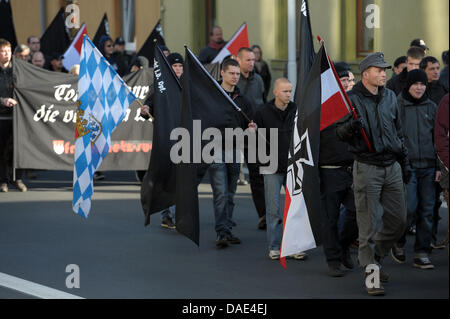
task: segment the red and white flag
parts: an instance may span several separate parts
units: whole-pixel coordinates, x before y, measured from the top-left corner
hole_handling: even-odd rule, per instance
[[[325,52],[321,66],[321,116],[320,129],[321,131],[333,124],[351,112],[351,106],[347,99],[348,99],[337,74],[337,73],[324,47]]]
[[[221,63],[226,56],[232,55],[237,56],[239,49],[243,47],[249,47],[249,41],[247,28],[247,24],[245,22],[234,35],[231,39],[222,49],[210,64],[218,63],[217,62]]]
[[[87,30],[85,24],[83,24],[76,36],[69,47],[64,54],[63,65],[68,71],[71,67],[76,64],[80,64],[81,52],[82,47],[83,43],[83,35],[87,34]]]

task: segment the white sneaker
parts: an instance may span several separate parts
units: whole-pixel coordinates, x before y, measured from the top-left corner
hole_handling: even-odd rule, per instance
[[[290,258],[297,260],[306,260],[308,256],[307,255],[305,252],[301,252],[297,254],[294,254],[287,257]]]
[[[270,250],[269,254],[269,258],[272,260],[276,260],[280,259],[280,251],[278,250]]]

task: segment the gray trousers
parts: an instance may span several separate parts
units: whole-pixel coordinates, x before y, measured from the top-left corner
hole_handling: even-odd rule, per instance
[[[406,211],[405,188],[403,183],[401,167],[397,162],[387,167],[381,167],[362,163],[355,160],[353,169],[354,189],[357,221],[359,230],[359,246],[358,257],[360,266],[365,267],[369,264],[375,264],[374,255],[382,257],[386,256],[392,247],[402,235],[406,226]]]

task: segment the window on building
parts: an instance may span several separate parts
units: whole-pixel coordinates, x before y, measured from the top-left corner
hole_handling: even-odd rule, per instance
[[[357,0],[357,56],[360,57],[365,56],[373,52],[374,52],[374,30],[376,26],[378,10],[373,0]]]

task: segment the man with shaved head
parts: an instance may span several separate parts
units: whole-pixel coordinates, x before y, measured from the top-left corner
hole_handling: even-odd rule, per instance
[[[276,98],[257,110],[255,118],[258,129],[265,128],[267,143],[277,143],[278,149],[278,168],[276,172],[263,175],[266,210],[266,220],[267,226],[266,231],[268,244],[269,258],[275,260],[280,258],[281,239],[282,239],[283,212],[281,211],[280,196],[281,187],[286,185],[286,180],[288,161],[288,154],[292,132],[294,127],[294,121],[297,109],[297,105],[291,101],[292,91],[292,85],[286,77],[275,80],[273,93]],[[271,141],[268,133],[270,129],[277,129],[278,133],[278,139]],[[291,257],[301,260],[306,258],[306,253],[300,253]]]

